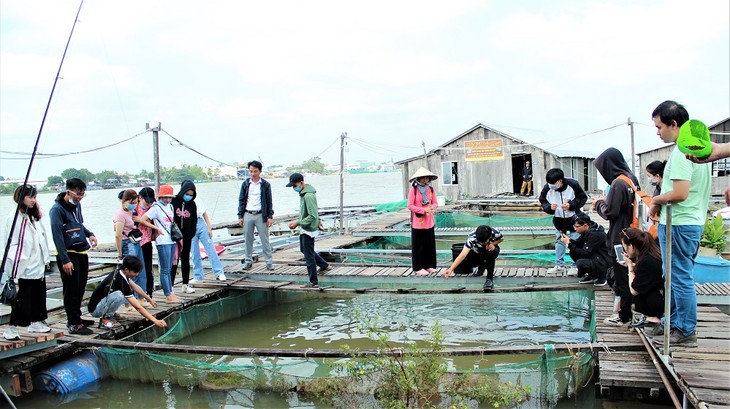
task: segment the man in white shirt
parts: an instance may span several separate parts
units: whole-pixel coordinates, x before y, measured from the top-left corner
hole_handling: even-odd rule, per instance
[[[239,199],[238,215],[239,219],[238,224],[244,228],[245,248],[245,257],[242,261],[244,270],[251,269],[253,262],[252,258],[254,235],[254,227],[258,233],[267,270],[274,270],[271,246],[269,240],[269,229],[273,222],[273,211],[271,187],[269,182],[260,177],[263,164],[255,160],[248,163],[250,177],[242,183]]]

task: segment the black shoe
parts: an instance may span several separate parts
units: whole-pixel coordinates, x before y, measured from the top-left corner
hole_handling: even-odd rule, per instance
[[[488,278],[485,281],[483,288],[486,291],[492,290],[493,288],[493,280]]]
[[[92,330],[85,326],[81,324],[77,325],[67,325],[68,330],[69,334],[78,335],[93,335],[94,333]]]
[[[591,276],[587,276],[583,278],[577,283],[582,284],[592,284],[596,281],[595,279],[590,277]]]
[[[480,277],[483,276],[484,272],[484,270],[477,270],[472,276],[476,277]]]
[[[96,322],[95,320],[83,319],[81,319],[81,324],[85,326],[93,326]]]

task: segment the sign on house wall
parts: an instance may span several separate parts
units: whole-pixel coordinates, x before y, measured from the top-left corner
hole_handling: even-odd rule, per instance
[[[477,161],[500,160],[504,160],[502,141],[501,137],[500,139],[491,139],[481,140],[465,141],[465,161]]]

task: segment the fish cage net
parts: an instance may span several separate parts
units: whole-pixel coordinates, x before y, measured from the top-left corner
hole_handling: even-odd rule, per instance
[[[156,383],[167,382],[187,387],[197,387],[207,390],[222,390],[245,389],[280,392],[297,390],[313,380],[346,380],[352,376],[342,369],[348,360],[357,358],[319,358],[305,357],[297,358],[270,356],[237,356],[190,354],[181,352],[169,353],[102,347],[93,350],[101,366],[114,379]],[[562,397],[575,395],[592,377],[598,351],[572,350],[557,353],[553,344],[544,344],[544,353],[531,355],[516,359],[514,354],[495,359],[490,356],[476,354],[461,359],[470,359],[471,369],[458,369],[448,365],[450,375],[461,374],[482,376],[504,383],[530,385],[533,395],[542,401],[555,402]],[[204,330],[227,320],[234,319],[276,301],[268,291],[248,291],[229,296],[206,304],[191,307],[167,319],[168,323],[175,321],[168,331],[154,326],[134,336],[133,341],[173,344],[195,332]],[[591,341],[595,343],[595,314],[591,313],[590,324]],[[453,357],[439,356],[445,363]]]

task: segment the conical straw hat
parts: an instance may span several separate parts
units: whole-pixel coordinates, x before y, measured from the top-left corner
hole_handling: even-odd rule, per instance
[[[430,177],[431,180],[434,180],[438,178],[438,176],[434,174],[430,171],[424,167],[420,167],[409,179],[409,182],[411,182],[418,178],[423,177]]]

